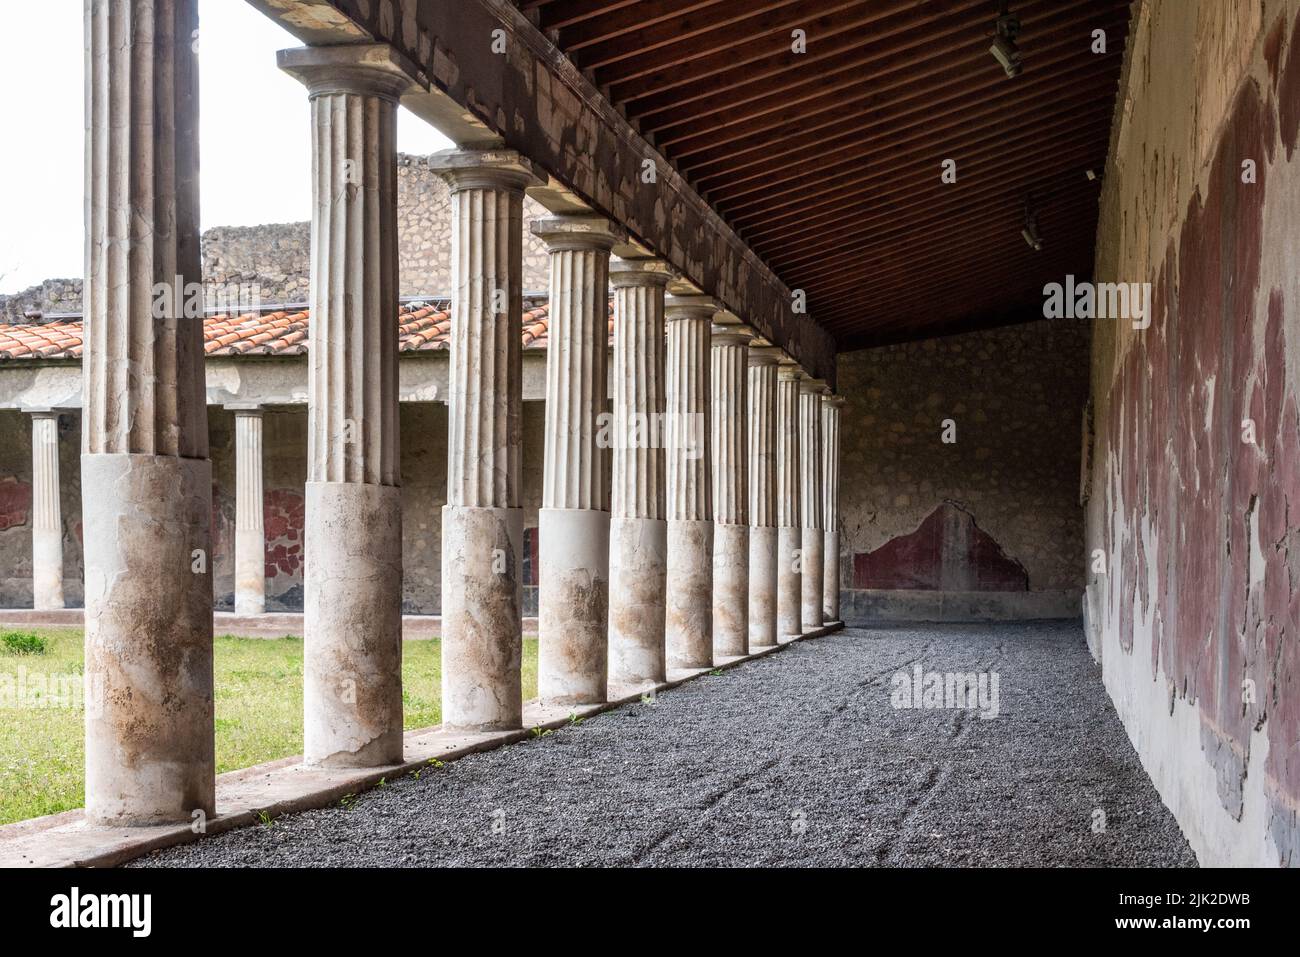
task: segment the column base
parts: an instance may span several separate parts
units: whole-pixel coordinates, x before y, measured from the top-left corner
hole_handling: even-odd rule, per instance
[[[32,531],[33,603],[34,610],[55,610],[64,608],[62,529],[37,528]]]
[[[564,705],[598,704],[607,701],[608,662],[609,558],[610,515],[607,511],[545,508],[539,510],[539,644],[538,677],[539,698],[543,704]]]
[[[801,616],[802,584],[801,564],[802,560],[802,530],[796,527],[782,526],[778,528],[777,586],[777,626],[780,637],[800,634],[802,630]]]
[[[714,523],[710,521],[668,521],[667,526],[667,566],[665,628],[665,642],[667,665],[670,669],[688,669],[713,666],[712,626],[712,578]]]
[[[265,613],[265,534],[259,529],[237,530],[235,548],[235,613],[243,615],[259,615]]]
[[[446,505],[442,513],[442,728],[467,732],[510,730],[522,728],[522,583],[523,511],[516,508],[469,507]]]
[[[307,482],[305,500],[305,537],[306,569],[304,595],[304,763],[315,767],[375,767],[399,762],[403,755],[401,669],[401,584],[402,580],[401,489],[360,483]]]
[[[778,529],[771,526],[751,526],[749,530],[749,589],[748,632],[750,650],[775,646],[778,642],[777,613],[777,575]]]
[[[714,527],[712,608],[713,626],[713,651],[715,658],[742,656],[748,654],[749,558],[749,525],[719,524]]]
[[[82,454],[83,532],[85,562],[85,817],[93,825],[126,826],[187,823],[215,814],[215,785],[210,528],[211,468],[209,460],[135,454]]]
[[[839,536],[837,531],[825,531],[824,535],[823,572],[823,618],[825,622],[839,621],[839,595],[840,591],[839,568]]]
[[[823,600],[823,570],[824,530],[815,528],[803,528],[801,537],[802,545],[801,621],[802,629],[806,631],[822,627],[823,622],[822,604]]]
[[[665,620],[667,521],[637,518],[613,518],[610,525],[609,683],[628,685],[657,684],[666,681]]]

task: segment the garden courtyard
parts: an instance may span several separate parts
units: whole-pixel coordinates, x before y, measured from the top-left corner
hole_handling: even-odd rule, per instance
[[[83,633],[80,628],[0,630],[0,825],[80,807],[84,800],[84,708],[80,692],[83,668]],[[270,639],[221,635],[214,640],[215,692],[215,736],[218,774],[301,753],[303,736],[303,639],[293,636]],[[405,729],[428,728],[441,722],[441,650],[438,638],[403,641],[403,691]],[[524,638],[523,677],[525,699],[537,696],[537,638]]]

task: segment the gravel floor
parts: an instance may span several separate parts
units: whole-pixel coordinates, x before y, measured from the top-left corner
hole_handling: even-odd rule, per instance
[[[779,653],[660,695],[657,702],[624,707],[538,739],[448,764],[359,796],[349,807],[306,812],[157,853],[135,866],[296,866],[563,865],[1194,866],[1196,859],[1138,763],[1075,624],[1039,622],[1007,625],[912,625],[856,630],[797,644]],[[984,720],[977,710],[895,708],[891,703],[894,675],[918,665],[926,671],[997,673],[999,715]]]

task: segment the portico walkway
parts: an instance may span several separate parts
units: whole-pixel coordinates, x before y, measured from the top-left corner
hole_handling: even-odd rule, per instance
[[[710,865],[1073,865],[1191,866],[1196,859],[1137,761],[1075,624],[1042,622],[1010,625],[902,625],[830,635],[664,693],[653,703],[629,705],[536,739],[396,780],[334,808],[297,814],[164,851],[137,863],[151,866]],[[917,664],[923,673],[969,672],[998,678],[997,717],[980,718],[980,710],[895,708],[895,674],[911,677]],[[985,693],[983,712],[993,713],[993,697]]]

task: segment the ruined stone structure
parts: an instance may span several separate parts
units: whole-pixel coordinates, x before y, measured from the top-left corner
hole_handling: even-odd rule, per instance
[[[106,689],[108,707],[87,725],[87,819],[94,825],[178,824],[213,812],[211,609],[305,611],[305,763],[320,773],[397,768],[414,746],[401,733],[401,613],[441,614],[443,741],[522,734],[527,715],[601,706],[852,620],[1079,618],[1109,694],[1145,766],[1203,864],[1300,864],[1300,517],[1300,267],[1300,0],[1073,0],[1025,6],[1025,75],[985,56],[990,4],[794,4],[823,31],[794,69],[785,12],[746,13],[725,0],[693,2],[690,39],[670,12],[641,25],[634,3],[599,11],[573,1],[248,0],[306,44],[280,54],[314,118],[312,224],[210,233],[203,278],[263,279],[284,302],[255,314],[152,318],[154,283],[200,279],[192,0],[89,4],[88,265],[82,317],[0,327],[0,603],[49,609],[85,604],[88,679]],[[400,101],[458,144],[426,159],[396,155],[393,116]],[[524,615],[538,615],[540,703],[521,701]],[[69,305],[76,291],[54,283],[33,299]],[[500,33],[509,55],[484,55],[484,38]]]

